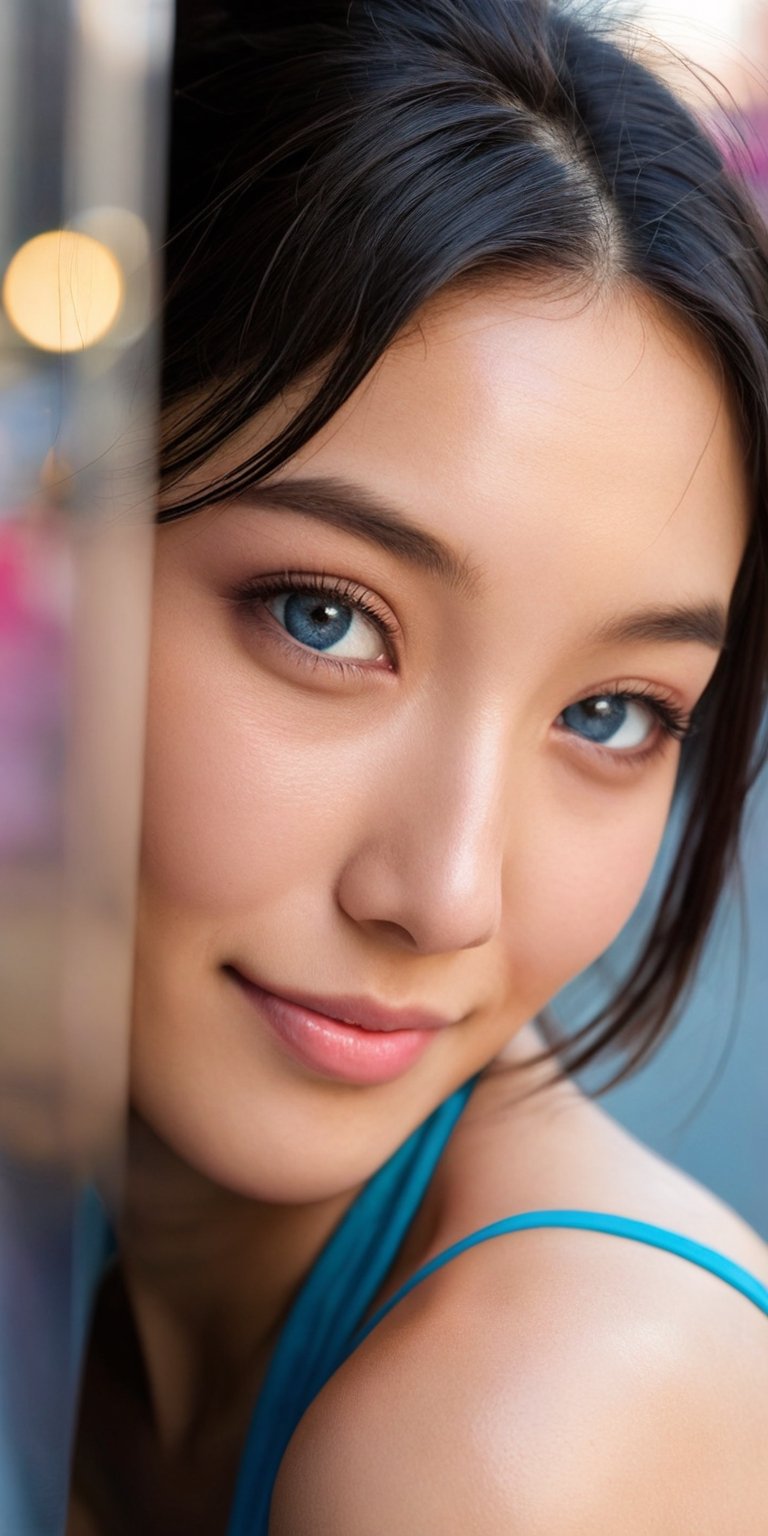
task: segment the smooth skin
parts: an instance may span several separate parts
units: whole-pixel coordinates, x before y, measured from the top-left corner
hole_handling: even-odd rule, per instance
[[[222,1533],[249,1415],[279,1323],[300,1279],[353,1195],[419,1121],[472,1073],[487,1069],[447,1149],[387,1292],[447,1243],[514,1210],[569,1206],[610,1210],[671,1227],[724,1251],[768,1282],[766,1245],[716,1198],[636,1142],[568,1082],[525,1099],[533,1080],[513,1070],[540,1045],[532,1019],[563,985],[605,950],[634,910],[652,868],[670,807],[681,747],[640,699],[615,747],[584,737],[571,707],[608,689],[657,695],[687,715],[712,677],[719,650],[704,637],[606,639],[597,632],[640,610],[729,605],[750,516],[741,445],[723,384],[702,346],[638,289],[502,282],[447,293],[427,307],[328,426],[264,488],[158,529],[131,1073],[133,1106],[121,1240],[122,1313],[146,1382],[143,1394],[120,1387],[121,1436],[100,1446],[128,1529]],[[673,1256],[598,1234],[542,1231],[483,1244],[417,1288],[331,1381],[306,1415],[284,1459],[273,1505],[273,1536],[550,1536],[765,1535],[768,1341],[767,1321],[736,1292]],[[232,980],[231,965],[279,992],[346,993],[435,1010],[451,1020],[407,1073],[384,1085],[340,1083],[293,1060]],[[375,609],[391,637],[361,612],[339,654],[314,652],[287,633],[281,599],[235,601],[235,589],[286,574],[327,580]],[[339,481],[383,503],[454,556],[454,576],[319,515]],[[203,477],[242,460],[298,402],[291,398],[226,448]],[[85,1395],[81,1439],[98,1439],[109,1383]],[[141,1443],[141,1479],[123,1447]]]

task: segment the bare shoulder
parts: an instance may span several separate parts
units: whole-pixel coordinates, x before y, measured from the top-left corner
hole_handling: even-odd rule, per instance
[[[764,1536],[768,1489],[768,1316],[720,1278],[668,1252],[601,1233],[544,1228],[516,1232],[465,1251],[414,1289],[387,1317],[323,1391],[302,1422],[287,1453],[276,1489],[271,1536],[381,1536],[400,1529],[426,1536],[540,1536],[608,1536],[620,1528],[624,1536],[726,1536]],[[442,1171],[442,1218],[413,1267],[471,1230],[516,1211],[573,1207],[607,1211],[664,1226],[723,1253],[768,1284],[768,1249],[750,1227],[714,1196],[628,1136],[601,1110],[566,1092],[554,1108],[505,1111],[505,1084],[491,1084],[454,1138]]]

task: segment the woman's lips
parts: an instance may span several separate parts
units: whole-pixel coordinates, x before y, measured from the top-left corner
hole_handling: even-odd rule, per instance
[[[324,1012],[317,1006],[318,1000],[303,993],[300,999],[281,996],[264,989],[232,966],[226,969],[296,1061],[326,1076],[361,1085],[387,1082],[405,1073],[426,1050],[439,1029],[451,1022],[425,1010],[392,1010],[370,1000],[349,998],[322,999],[323,1007],[335,1012]]]

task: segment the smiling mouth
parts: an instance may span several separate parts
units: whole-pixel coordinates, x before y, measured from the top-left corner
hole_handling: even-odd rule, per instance
[[[422,1009],[391,1009],[369,999],[342,997],[331,998],[305,994],[289,997],[265,989],[235,966],[225,966],[225,971],[265,1023],[283,1051],[295,1061],[319,1075],[362,1085],[387,1082],[408,1072],[451,1021]]]
[[[458,1021],[421,1007],[392,1007],[369,998],[347,995],[323,996],[302,991],[289,993],[265,987],[246,972],[235,966],[225,966],[224,970],[247,986],[276,998],[284,1003],[304,1009],[333,1022],[350,1025],[366,1031],[378,1032],[441,1030]]]

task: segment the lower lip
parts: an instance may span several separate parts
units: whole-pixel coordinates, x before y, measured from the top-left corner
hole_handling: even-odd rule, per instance
[[[415,1030],[375,1031],[335,1020],[278,997],[246,980],[237,973],[235,978],[245,994],[267,1021],[282,1044],[296,1061],[314,1071],[338,1080],[363,1085],[384,1083],[400,1077],[423,1055],[436,1032],[432,1030]]]

